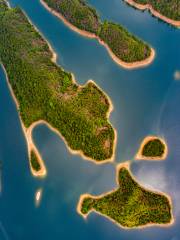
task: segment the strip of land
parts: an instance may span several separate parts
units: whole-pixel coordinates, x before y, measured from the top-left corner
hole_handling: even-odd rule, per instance
[[[86,1],[72,0],[73,1],[65,0],[61,1],[61,0],[56,1],[54,0],[39,0],[45,8],[53,14],[60,19],[70,28],[74,31],[86,37],[90,38],[94,38],[98,40],[107,50],[112,59],[118,64],[127,69],[132,69],[141,67],[149,65],[153,61],[155,57],[155,52],[153,48],[151,48],[145,43],[130,33],[124,28],[121,25],[106,21],[102,23],[95,9],[87,5]]]
[[[168,153],[168,149],[167,144],[164,139],[161,138],[156,136],[147,136],[142,142],[139,149],[137,154],[136,155],[135,159],[138,160],[165,160],[167,157]]]
[[[172,205],[171,198],[167,195],[160,192],[150,191],[139,185],[133,177],[130,172],[129,166],[129,162],[124,164],[120,164],[117,168],[117,183],[119,187],[115,189],[110,192],[103,194],[99,196],[93,196],[89,194],[85,194],[81,195],[77,208],[78,213],[86,219],[91,212],[95,212],[99,214],[104,216],[119,226],[123,228],[141,228],[158,225],[161,226],[169,226],[174,223],[174,219],[172,211]]]
[[[56,59],[56,54],[52,52],[52,48],[30,22],[24,13],[18,8],[9,9],[4,0],[0,0],[0,55],[2,64],[5,70],[9,86],[20,116],[21,122],[27,142],[29,159],[32,173],[36,176],[44,176],[46,172],[45,166],[39,153],[32,139],[32,131],[37,124],[45,123],[63,138],[68,147],[73,153],[80,154],[86,159],[99,163],[103,163],[107,161],[113,161],[116,143],[116,132],[111,125],[108,119],[113,106],[109,98],[103,92],[93,81],[89,81],[86,85],[80,86],[76,83],[72,74],[65,71],[54,62]]]
[[[144,10],[148,10],[152,13],[151,14],[165,22],[176,27],[180,27],[180,1],[178,0],[174,0],[166,1],[162,0],[158,1],[152,0],[123,0],[126,2],[130,5],[138,9],[144,11]]]

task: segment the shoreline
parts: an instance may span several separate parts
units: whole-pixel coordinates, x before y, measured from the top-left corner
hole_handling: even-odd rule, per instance
[[[144,138],[140,145],[140,147],[136,155],[135,156],[135,160],[142,161],[140,160],[155,161],[161,161],[166,159],[168,154],[168,148],[167,144],[163,138],[156,136],[148,136]],[[142,154],[144,146],[150,141],[155,140],[155,139],[159,139],[165,147],[164,152],[162,155],[163,156],[151,157],[147,157],[143,155]]]
[[[92,162],[97,165],[113,162],[115,158],[115,153],[117,142],[117,132],[115,128],[113,128],[114,132],[114,138],[113,153],[111,157],[111,158],[105,160],[99,161],[93,159],[84,155],[83,151],[81,150],[74,150],[70,148],[66,140],[56,128],[52,127],[49,123],[44,120],[39,120],[33,123],[27,128],[25,127],[23,122],[19,113],[18,113],[22,129],[26,140],[28,151],[29,164],[31,172],[35,177],[44,177],[47,175],[47,171],[43,160],[36,147],[32,138],[32,133],[34,128],[40,124],[44,124],[45,125],[52,131],[58,135],[64,142],[69,152],[74,155],[79,155],[85,160],[91,161]],[[37,172],[32,168],[30,160],[30,155],[32,149],[36,153],[41,169],[41,170]],[[17,109],[18,111],[19,105],[19,104],[14,93],[12,88],[9,82],[9,79],[5,68],[3,64],[1,64],[2,67],[5,74],[9,89],[15,103]],[[90,80],[86,83],[86,84],[81,86],[82,87],[89,83],[90,82],[94,83],[103,93],[107,98],[109,102],[109,109],[106,114],[107,114],[107,120],[110,124],[109,117],[110,115],[113,110],[113,105],[111,101],[107,95],[101,90],[101,88],[96,85],[94,81]],[[75,81],[74,76],[73,74],[72,76],[74,80],[72,81]]]
[[[175,220],[173,213],[173,206],[171,198],[169,195],[163,192],[155,190],[149,190],[148,188],[144,187],[136,181],[135,177],[132,174],[130,167],[131,162],[130,161],[126,161],[126,162],[118,164],[116,167],[116,184],[117,186],[110,191],[105,193],[103,193],[97,196],[93,196],[93,195],[87,193],[85,194],[81,194],[78,202],[76,210],[78,214],[84,218],[84,220],[87,220],[88,216],[93,212],[104,217],[109,220],[113,223],[119,227],[123,229],[129,230],[138,229],[144,229],[148,227],[153,227],[157,226],[165,228],[168,227],[172,226],[174,224]],[[170,222],[168,223],[163,224],[155,223],[148,223],[144,225],[135,227],[126,227],[117,222],[113,219],[106,215],[99,212],[94,209],[90,210],[87,214],[83,214],[81,211],[82,204],[84,200],[84,198],[89,197],[93,198],[94,199],[98,199],[103,197],[107,195],[112,193],[117,190],[119,186],[118,175],[121,168],[123,168],[124,166],[127,170],[128,168],[129,173],[134,181],[137,182],[142,189],[159,195],[164,196],[168,199],[171,209],[171,215],[172,217]]]
[[[28,153],[29,165],[32,175],[36,177],[44,177],[47,175],[47,171],[44,163],[41,156],[38,151],[33,141],[32,136],[32,132],[33,128],[31,126],[28,128],[25,127],[23,122],[20,116],[19,111],[18,114],[20,122],[26,141]],[[1,66],[4,72],[6,77],[6,81],[12,97],[15,103],[17,111],[19,108],[19,104],[14,93],[9,81],[9,79],[5,68],[3,64],[1,62]],[[30,159],[31,151],[33,150],[37,156],[39,164],[40,164],[41,168],[38,172],[33,169],[31,164]]]
[[[69,146],[66,140],[57,129],[52,127],[49,123],[44,120],[39,120],[33,123],[27,128],[25,127],[23,122],[19,113],[18,114],[22,129],[25,137],[28,150],[28,156],[30,169],[33,176],[38,177],[44,177],[48,174],[47,173],[46,167],[42,158],[39,152],[34,143],[32,136],[33,129],[38,125],[40,124],[44,124],[51,130],[57,134],[64,142],[69,152],[74,155],[79,155],[85,160],[91,161],[92,162],[98,165],[113,162],[115,158],[115,154],[117,142],[117,132],[115,128],[112,125],[109,120],[109,117],[114,108],[113,104],[111,100],[107,94],[92,80],[88,80],[84,85],[77,85],[81,88],[82,88],[87,85],[90,81],[91,82],[103,93],[108,100],[109,104],[109,108],[106,114],[107,119],[108,123],[112,126],[114,131],[113,152],[111,158],[105,160],[99,161],[93,159],[89,157],[85,156],[82,150],[72,150]],[[34,25],[23,11],[29,22],[34,28],[41,36],[47,44],[51,53],[52,53],[51,61],[55,63],[58,67],[59,66],[56,61],[57,59],[57,55],[55,51],[53,49],[51,45],[40,31]],[[37,172],[32,168],[30,160],[30,154],[32,149],[36,154],[41,168],[42,169]],[[8,87],[15,103],[17,110],[19,109],[19,104],[14,93],[8,78],[7,72],[2,62],[0,65],[1,65],[5,74]],[[77,83],[75,77],[73,73],[71,73],[72,78],[72,82]]]
[[[99,161],[93,159],[89,157],[85,156],[82,150],[72,150],[69,146],[66,140],[56,128],[52,127],[49,123],[42,119],[43,120],[39,120],[31,124],[32,126],[33,124],[33,128],[31,131],[38,125],[40,124],[44,124],[51,130],[57,134],[64,142],[69,152],[74,155],[79,155],[85,160],[87,160],[99,165],[107,163],[113,162],[115,158],[115,154],[117,142],[117,132],[115,128],[112,125],[109,120],[110,115],[114,108],[113,104],[110,98],[94,81],[90,79],[83,85],[78,84],[79,87],[82,88],[86,86],[87,84],[91,82],[92,83],[103,93],[108,100],[109,104],[109,108],[106,114],[106,117],[109,124],[113,127],[114,133],[114,139],[113,152],[111,158],[105,160]],[[50,52],[52,52],[52,54],[51,61],[54,62],[59,68],[59,66],[56,61],[57,61],[57,54],[54,50],[51,45],[40,30],[34,25],[24,11],[23,11],[29,22],[41,36],[47,44],[49,48]],[[72,81],[73,83],[77,84],[77,83],[76,79],[73,73],[71,71]],[[62,67],[60,68],[63,70],[64,70]],[[14,95],[15,99],[17,98]],[[17,105],[18,103],[16,99]],[[31,127],[30,125],[29,129]],[[21,121],[21,116],[20,119]]]
[[[148,4],[142,5],[144,4],[135,3],[134,0],[124,0],[126,3],[140,10],[145,11],[143,10],[148,10],[152,15],[159,19],[160,19],[165,22],[178,28],[180,27],[180,21],[174,20],[171,19],[163,15],[157,11],[151,6],[153,5]]]
[[[50,12],[58,18],[67,26],[72,30],[81,35],[85,37],[98,40],[98,41],[101,45],[105,47],[112,60],[122,67],[126,69],[134,69],[147,66],[148,65],[152,63],[155,58],[155,51],[152,47],[151,49],[151,53],[149,57],[144,60],[140,61],[133,62],[131,63],[127,63],[120,59],[115,55],[107,44],[99,38],[96,34],[88,32],[84,30],[79,29],[68,21],[66,20],[64,16],[56,11],[49,7],[47,3],[42,0],[40,0],[40,3]]]

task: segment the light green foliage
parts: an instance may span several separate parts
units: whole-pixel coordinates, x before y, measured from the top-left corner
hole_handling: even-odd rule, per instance
[[[142,188],[138,183],[133,180],[127,169],[123,167],[120,169],[118,178],[119,182],[119,188],[111,193],[105,194],[104,196],[95,198],[91,197],[85,197],[82,203],[81,210],[82,214],[87,214],[90,210],[95,210],[108,217],[125,227],[129,227],[129,228],[141,226],[152,223],[157,224],[165,224],[170,222],[172,217],[171,214],[171,208],[170,203],[166,196],[151,192]]]

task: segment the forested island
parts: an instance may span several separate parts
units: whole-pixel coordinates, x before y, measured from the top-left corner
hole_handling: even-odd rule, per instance
[[[145,138],[141,144],[140,148],[136,156],[136,159],[139,160],[163,160],[167,157],[168,151],[167,145],[165,141],[161,138],[154,136],[149,136]]]
[[[112,22],[106,21],[102,22],[97,12],[93,7],[89,6],[85,0],[40,0],[43,5],[50,11],[59,18],[67,25],[72,29],[77,32],[87,37],[94,38],[98,39],[101,44],[105,46],[113,60],[117,63],[126,68],[134,68],[144,66],[149,64],[153,61],[155,54],[154,50],[147,45],[147,44],[130,33],[126,29],[120,25]]]
[[[156,17],[176,27],[180,27],[180,1],[178,0],[167,0],[169,1],[161,0],[124,0],[124,1],[138,9],[143,10],[148,10]]]
[[[77,210],[85,218],[93,211],[106,217],[122,227],[127,228],[138,228],[147,226],[158,225],[169,225],[173,223],[172,205],[169,197],[162,193],[153,192],[146,189],[139,185],[133,178],[130,173],[129,167],[125,164],[121,164],[118,168],[117,175],[117,180],[119,187],[111,192],[104,194],[100,196],[92,196],[88,194],[85,194],[80,197],[80,199]]]
[[[0,0],[0,59],[2,65],[5,69],[10,89],[16,103],[27,142],[31,169],[34,175],[38,176],[46,173],[42,163],[39,159],[38,153],[32,139],[32,131],[35,126],[40,123],[46,123],[64,139],[72,153],[79,153],[87,159],[100,163],[112,160],[116,143],[116,135],[115,131],[108,120],[112,107],[110,100],[103,92],[93,81],[89,81],[85,86],[79,86],[73,78],[72,74],[65,71],[53,61],[54,55],[50,49],[48,44],[30,22],[20,8],[8,8],[4,0]]]

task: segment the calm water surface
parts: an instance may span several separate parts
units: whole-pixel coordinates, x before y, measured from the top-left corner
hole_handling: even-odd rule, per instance
[[[129,71],[120,67],[113,62],[105,49],[97,41],[84,38],[70,30],[60,21],[40,5],[39,0],[10,0],[12,6],[19,5],[52,45],[58,56],[58,63],[65,69],[74,73],[78,83],[83,85],[89,79],[93,79],[110,97],[114,105],[114,109],[110,119],[113,125],[118,130],[118,141],[115,164],[106,164],[102,166],[97,166],[69,153],[63,141],[43,125],[38,126],[33,133],[34,139],[45,161],[48,171],[48,177],[42,180],[34,179],[31,175],[29,170],[26,145],[15,105],[10,95],[2,68],[0,72],[0,160],[4,163],[0,177],[1,192],[0,197],[0,240],[23,240],[42,239],[46,240],[69,239],[136,240],[180,240],[180,162],[180,110],[179,106],[180,100],[180,82],[174,79],[174,72],[180,68],[180,31],[150,16],[147,12],[143,13],[128,6],[120,0],[89,0],[90,3],[98,9],[102,19],[106,19],[121,23],[134,33],[152,45],[156,51],[156,59],[149,67]],[[115,179],[115,165],[126,160],[132,160],[132,172],[142,184],[154,189],[164,191],[172,196],[176,221],[173,227],[167,228],[154,227],[141,230],[124,230],[116,226],[108,220],[96,214],[91,214],[86,222],[76,213],[76,207],[80,194],[86,192],[97,194],[110,190],[116,186]],[[167,161],[157,163],[149,162],[134,162],[134,156],[142,139],[149,134],[158,134],[166,138],[170,149]],[[35,207],[34,195],[38,188],[42,188],[42,200],[39,207]]]

